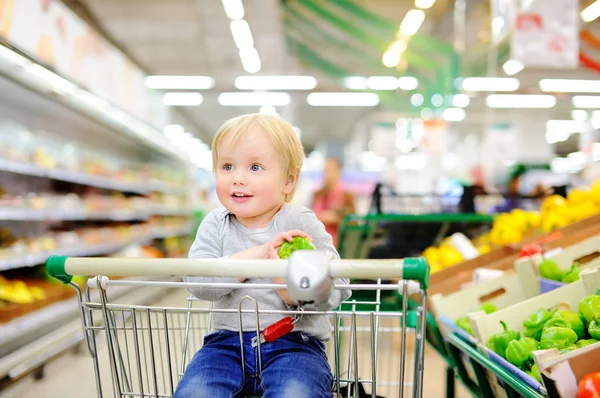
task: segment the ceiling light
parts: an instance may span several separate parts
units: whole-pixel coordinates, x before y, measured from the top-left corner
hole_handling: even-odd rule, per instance
[[[582,129],[582,123],[572,120],[548,120],[546,123],[546,131],[553,132],[557,131],[570,133],[568,134],[580,133]]]
[[[431,103],[432,105],[436,107],[439,107],[444,104],[443,103],[444,100],[442,95],[440,94],[435,94],[432,96]]]
[[[411,104],[416,107],[422,106],[424,102],[424,98],[422,94],[418,93],[411,95]]]
[[[261,106],[265,105],[278,106],[285,106],[289,104],[291,100],[290,95],[286,93],[270,92],[226,92],[220,94],[218,97],[218,103],[223,106]]]
[[[367,85],[369,89],[374,90],[394,90],[398,89],[398,79],[392,76],[372,76],[367,79]]]
[[[504,72],[508,75],[514,75],[524,69],[524,66],[520,61],[512,59],[507,61],[503,64],[503,68]]]
[[[353,76],[345,78],[344,77],[343,84],[347,89],[356,90],[363,90],[367,89],[367,78],[358,76]]]
[[[203,96],[198,93],[187,93],[173,92],[171,93],[166,93],[163,97],[163,101],[165,105],[170,106],[197,106],[203,103]]]
[[[581,93],[600,93],[600,81],[596,80],[586,80],[564,79],[542,79],[539,83],[541,90],[545,92]]]
[[[464,94],[457,94],[453,96],[452,102],[455,107],[463,108],[467,107],[470,103],[470,98],[468,95]]]
[[[467,91],[514,91],[518,89],[520,85],[519,80],[515,78],[502,78],[480,77],[467,77],[462,82],[462,88]]]
[[[595,2],[583,10],[580,15],[581,15],[582,20],[586,22],[590,22],[594,20],[600,16],[600,1],[595,1]]]
[[[600,96],[574,96],[572,99],[573,106],[576,108],[593,109],[600,109]]]
[[[466,113],[464,109],[460,108],[448,108],[443,111],[443,119],[447,121],[454,122],[459,122],[465,119],[466,115]]]
[[[400,63],[401,58],[401,54],[390,51],[386,51],[382,58],[383,65],[390,68],[395,67]]]
[[[259,113],[262,114],[274,116],[278,114],[276,109],[274,106],[270,105],[264,105],[260,107]]]
[[[428,9],[432,7],[436,0],[415,0],[415,7],[422,9]]]
[[[254,42],[250,28],[247,22],[241,19],[242,20],[235,20],[230,23],[230,28],[236,45],[240,50],[250,48],[254,46]]]
[[[574,110],[570,112],[573,120],[581,123],[586,121],[588,120],[588,116],[587,111],[583,110]]]
[[[260,71],[261,67],[261,63],[260,58],[256,49],[253,47],[249,48],[240,50],[240,57],[244,70],[248,73],[256,73]]]
[[[312,106],[375,106],[379,104],[379,96],[374,93],[312,93],[307,96],[307,103]]]
[[[244,90],[310,90],[316,88],[317,82],[315,78],[311,76],[240,76],[235,79],[235,85],[237,89]]]
[[[403,76],[398,79],[398,84],[399,88],[406,91],[415,90],[418,86],[418,81],[415,77],[409,76]]]
[[[206,76],[177,76],[156,75],[152,76],[147,76],[145,79],[146,86],[151,89],[184,90],[188,89],[191,90],[200,90],[213,88],[215,84],[214,78]]]
[[[399,31],[402,36],[411,36],[415,34],[419,29],[425,18],[425,13],[421,10],[417,9],[413,9],[408,11],[400,25]]]
[[[570,135],[568,132],[560,131],[547,131],[545,135],[545,136],[547,143],[551,144],[555,144],[559,142],[563,142],[569,139]]]
[[[230,19],[235,20],[242,19],[244,16],[244,8],[241,0],[222,0],[223,6],[226,14]]]
[[[556,104],[556,97],[549,95],[530,95],[508,94],[493,94],[488,96],[486,100],[488,107],[493,108],[527,108],[531,109],[536,108],[553,108]]]

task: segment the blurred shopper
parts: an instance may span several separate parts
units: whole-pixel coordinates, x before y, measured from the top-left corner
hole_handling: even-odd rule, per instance
[[[327,231],[333,238],[334,244],[338,246],[338,233],[339,225],[346,215],[355,213],[355,202],[354,195],[350,192],[345,190],[341,178],[341,165],[338,159],[330,158],[325,162],[324,173],[324,179],[323,188],[314,193],[312,207],[319,220],[325,225]]]

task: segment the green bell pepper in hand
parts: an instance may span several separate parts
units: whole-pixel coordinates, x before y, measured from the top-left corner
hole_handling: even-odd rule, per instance
[[[588,328],[588,332],[593,339],[600,339],[600,312],[594,315],[592,322],[589,323]]]
[[[522,323],[525,329],[524,333],[526,337],[532,337],[536,340],[540,341],[540,340],[545,323],[552,317],[552,313],[546,309],[542,308],[528,318]]]
[[[580,266],[580,264],[575,262],[567,272],[562,275],[561,282],[566,283],[571,283],[576,281],[580,279],[579,273],[583,270]]]
[[[581,339],[576,342],[575,345],[577,348],[581,348],[595,343],[599,341],[600,340],[592,339]]]
[[[541,277],[548,279],[557,281],[561,281],[563,275],[563,271],[561,270],[556,262],[550,259],[544,259],[539,265],[539,272]]]
[[[584,298],[579,302],[578,309],[581,314],[585,320],[588,324],[592,322],[595,314],[600,312],[600,295],[592,295]]]
[[[574,344],[577,340],[577,334],[573,331],[569,322],[563,319],[550,319],[544,326],[540,342],[540,348],[543,349],[557,348],[559,350],[566,348]]]
[[[458,327],[466,332],[472,336],[473,336],[473,334],[470,322],[468,318],[467,317],[463,317],[461,318],[457,318],[455,322],[457,326]]]
[[[558,310],[553,313],[551,319],[564,319],[570,323],[571,327],[576,333],[579,339],[585,339],[586,335],[586,330],[585,325],[583,319],[579,313],[567,310]]]
[[[278,256],[282,259],[288,259],[293,252],[297,250],[315,250],[315,246],[313,244],[309,239],[299,236],[294,236],[291,242],[287,241],[280,246],[278,250]]]
[[[526,370],[530,369],[534,362],[532,352],[539,349],[539,345],[537,341],[532,338],[521,336],[519,340],[514,340],[509,343],[506,352],[506,360],[517,367]]]
[[[504,321],[500,321],[503,328],[502,332],[495,334],[491,336],[488,342],[487,347],[499,355],[506,360],[506,351],[508,346],[511,341],[520,339],[520,333],[517,331],[509,330],[505,322]]]

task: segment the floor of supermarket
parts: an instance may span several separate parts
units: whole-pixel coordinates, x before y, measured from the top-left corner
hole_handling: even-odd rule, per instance
[[[6,389],[0,392],[0,397],[5,398],[37,397],[50,398],[75,398],[96,396],[96,385],[92,360],[87,350],[83,349],[76,353],[70,352],[47,364],[44,369],[44,377],[39,380],[34,380],[33,376],[28,376]],[[446,397],[445,369],[445,363],[434,350],[427,346],[425,347],[423,398]],[[180,307],[186,305],[185,293],[179,290],[170,293],[153,304],[158,307]],[[388,385],[382,381],[377,390],[378,396],[389,397],[398,396],[397,387]],[[105,394],[113,395],[105,392],[111,391],[111,379],[108,370],[108,363],[103,363],[107,371],[101,370],[101,379]],[[466,398],[471,396],[457,380],[455,398]],[[395,338],[391,343],[393,348],[389,353],[392,358],[397,358],[400,352],[399,338]],[[413,350],[412,340],[407,339],[407,358],[411,358]],[[100,349],[100,358],[107,351],[107,344],[101,344]],[[361,356],[369,355],[360,351],[359,358],[359,363],[364,363],[368,369],[367,360],[363,362]],[[407,375],[412,376],[410,371],[412,363],[407,363]],[[397,375],[397,365],[389,367]],[[405,390],[405,395],[411,395],[409,390]],[[391,365],[385,363],[386,367]]]

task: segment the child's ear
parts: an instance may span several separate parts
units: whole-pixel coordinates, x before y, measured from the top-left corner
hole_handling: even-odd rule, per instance
[[[284,189],[284,194],[290,194],[293,190],[296,185],[298,180],[299,171],[300,170],[296,169],[292,171],[288,177],[285,182]]]

